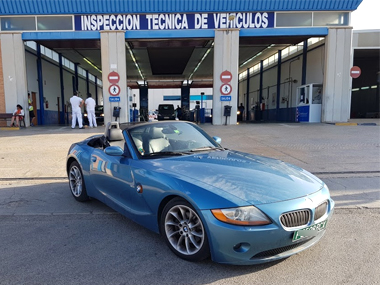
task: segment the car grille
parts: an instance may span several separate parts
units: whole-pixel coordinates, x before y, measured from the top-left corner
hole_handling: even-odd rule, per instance
[[[287,228],[299,227],[302,226],[307,225],[310,219],[310,211],[308,210],[299,210],[297,211],[285,213],[281,215],[280,220],[283,226]]]
[[[315,210],[315,212],[314,219],[317,220],[324,216],[327,210],[327,206],[328,204],[326,200],[325,202],[319,205]]]
[[[282,253],[289,251],[301,246],[306,243],[310,241],[313,237],[306,239],[301,242],[283,247],[269,250],[261,252],[251,257],[251,259],[266,258],[281,254]]]

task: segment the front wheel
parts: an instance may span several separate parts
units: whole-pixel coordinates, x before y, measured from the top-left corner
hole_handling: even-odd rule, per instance
[[[69,179],[69,184],[71,192],[74,197],[77,201],[81,201],[81,202],[89,200],[86,190],[82,172],[80,166],[77,161],[74,161],[70,164],[68,177]]]
[[[165,240],[169,247],[175,254],[183,259],[190,261],[200,261],[206,258],[210,255],[209,245],[207,235],[202,222],[200,218],[194,209],[186,200],[179,198],[175,198],[166,205],[161,216],[160,226],[161,232]]]

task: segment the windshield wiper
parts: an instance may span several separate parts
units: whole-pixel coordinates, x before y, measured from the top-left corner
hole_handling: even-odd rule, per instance
[[[208,151],[209,150],[225,150],[224,148],[220,147],[204,146],[202,147],[201,147],[194,149],[190,150],[190,152]]]
[[[165,151],[161,152],[156,152],[145,154],[144,157],[153,156],[181,156],[186,154],[187,153],[179,152],[168,151]]]

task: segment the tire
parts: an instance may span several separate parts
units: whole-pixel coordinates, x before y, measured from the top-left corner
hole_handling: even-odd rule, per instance
[[[70,189],[72,194],[76,200],[82,202],[87,201],[89,200],[89,196],[87,194],[82,171],[80,166],[77,161],[73,161],[70,165],[68,175]]]
[[[206,232],[202,222],[199,216],[191,205],[185,200],[181,198],[175,198],[168,203],[164,208],[161,216],[160,227],[161,233],[170,249],[178,256],[183,259],[194,262],[203,260],[209,256],[210,254],[209,244]]]

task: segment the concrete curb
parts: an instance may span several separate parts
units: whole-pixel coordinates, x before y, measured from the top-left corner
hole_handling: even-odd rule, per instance
[[[326,123],[328,124],[340,126],[376,126],[379,124],[375,123],[352,123],[346,122],[348,123]]]

